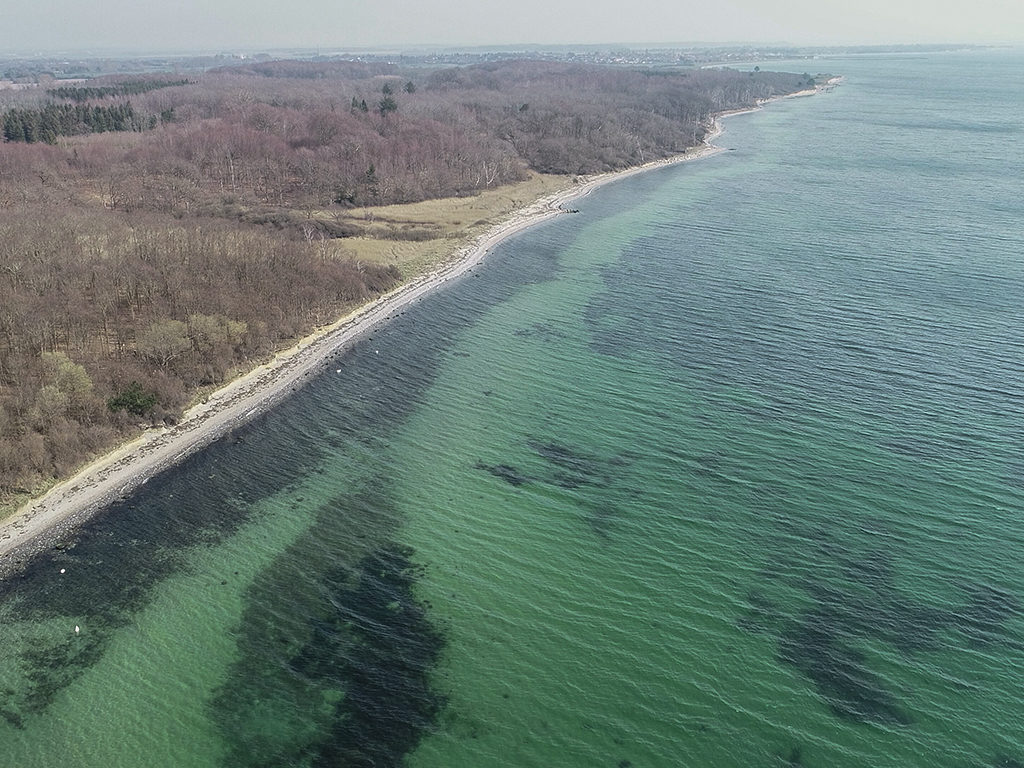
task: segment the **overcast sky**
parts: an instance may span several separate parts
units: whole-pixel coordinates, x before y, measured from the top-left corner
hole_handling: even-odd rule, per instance
[[[290,0],[105,0],[90,2],[79,0],[0,0],[0,54],[13,52],[106,49],[210,52],[298,47],[339,50],[351,47],[407,48],[418,44],[456,46],[535,43],[544,44],[714,42],[784,42],[796,44],[967,43],[1024,42],[1024,0],[659,0]]]

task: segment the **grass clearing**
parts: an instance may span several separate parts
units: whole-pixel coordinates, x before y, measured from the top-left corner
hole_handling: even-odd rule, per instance
[[[369,207],[339,211],[324,210],[312,213],[314,218],[350,226],[363,234],[358,236],[335,239],[330,243],[335,254],[375,263],[388,264],[398,267],[404,279],[412,279],[445,261],[459,248],[514,211],[566,187],[572,182],[569,176],[531,173],[530,178],[522,182],[486,191],[474,196],[438,199],[408,204]]]

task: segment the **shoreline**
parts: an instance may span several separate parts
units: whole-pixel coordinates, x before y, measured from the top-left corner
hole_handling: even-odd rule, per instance
[[[441,285],[470,271],[498,244],[532,226],[567,212],[566,203],[585,197],[599,187],[644,172],[709,157],[726,150],[711,143],[722,134],[720,119],[759,110],[766,102],[760,102],[753,108],[716,113],[702,144],[683,153],[619,171],[575,178],[563,189],[520,208],[450,254],[446,261],[426,274],[404,284],[302,339],[295,345],[210,394],[204,401],[188,409],[175,426],[146,430],[142,435],[93,460],[75,475],[59,483],[0,522],[0,579],[20,570],[35,555],[68,538],[77,527],[114,502],[133,492],[157,475],[269,409],[299,389],[308,377],[325,367],[331,357],[351,345],[381,323]],[[835,77],[823,86],[769,100],[773,101],[819,93],[840,81]]]

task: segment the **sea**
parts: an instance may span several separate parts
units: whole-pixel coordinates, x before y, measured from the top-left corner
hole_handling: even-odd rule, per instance
[[[578,209],[508,239],[470,272],[406,309],[339,355],[293,397],[124,498],[0,586],[0,768],[248,768],[277,766],[591,768],[882,768],[1020,768],[1024,761],[1024,50],[991,49],[837,57],[772,63],[773,68],[843,75],[839,88],[725,119],[721,154],[611,183],[573,204]]]

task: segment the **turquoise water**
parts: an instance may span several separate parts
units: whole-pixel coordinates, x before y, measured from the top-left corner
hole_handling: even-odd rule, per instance
[[[484,265],[375,332],[292,399],[158,479],[85,528],[73,546],[39,558],[0,590],[0,763],[21,766],[678,766],[1012,766],[1024,763],[1024,464],[1023,203],[1020,193],[1024,57],[1012,51],[816,61],[848,78],[841,89],[729,119],[721,143],[733,152],[615,183],[579,202],[580,213],[538,227],[499,247]]]

